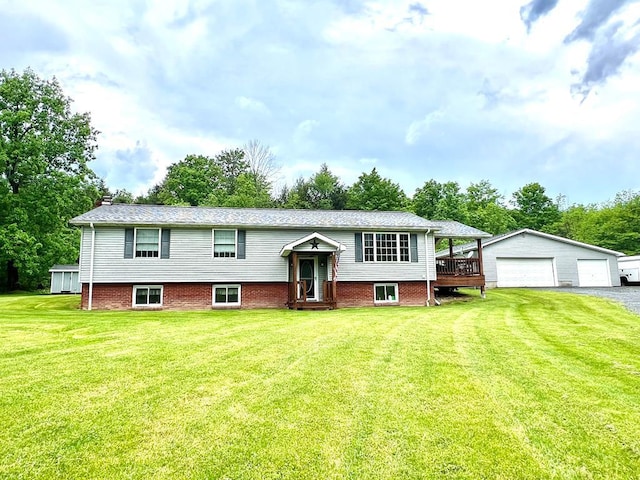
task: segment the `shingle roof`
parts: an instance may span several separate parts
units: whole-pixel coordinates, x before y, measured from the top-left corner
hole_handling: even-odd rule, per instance
[[[58,272],[63,271],[78,272],[79,270],[79,265],[77,264],[67,265],[57,264],[55,265],[49,269],[49,272]]]
[[[471,238],[475,239],[480,238],[487,238],[491,237],[491,234],[461,223],[456,221],[445,221],[440,220],[431,222],[438,230],[435,236],[439,238],[447,238],[451,237],[460,238]]]
[[[427,220],[412,213],[406,212],[304,210],[280,209],[194,207],[147,205],[114,204],[101,206],[72,219],[70,223],[77,225],[112,225],[221,226],[269,228],[290,228],[313,229],[329,228],[342,229],[399,229],[423,231],[442,229],[455,236],[467,237],[472,232],[480,232],[481,236],[489,235],[457,222],[439,222]]]
[[[91,223],[103,225],[161,225],[228,226],[251,226],[265,228],[275,227],[284,228],[401,228],[419,230],[435,229],[433,223],[409,212],[343,211],[272,209],[248,208],[187,207],[175,206],[114,204],[101,206],[72,219],[70,223],[78,225],[87,225]]]
[[[618,256],[623,256],[623,253],[597,246],[538,231],[526,228],[503,234],[497,235],[482,241],[483,248],[490,245],[512,237],[519,234],[529,234],[572,245]],[[453,251],[454,254],[464,254],[477,249],[477,242],[454,246]],[[448,255],[449,251],[444,250],[436,252],[436,257]]]

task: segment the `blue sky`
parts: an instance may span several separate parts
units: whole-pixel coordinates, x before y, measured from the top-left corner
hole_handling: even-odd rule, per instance
[[[616,0],[413,0],[407,1],[171,0],[162,1],[0,0],[0,68],[21,70],[29,66],[44,78],[56,75],[77,111],[90,111],[93,124],[100,132],[97,159],[91,166],[112,189],[125,188],[140,194],[163,177],[167,166],[191,154],[212,155],[255,139],[271,148],[281,166],[279,185],[315,173],[323,162],[348,185],[373,168],[397,183],[410,195],[427,180],[457,181],[463,187],[486,178],[507,197],[527,183],[540,182],[550,196],[565,195],[569,204],[604,202],[623,190],[640,191],[640,1]]]

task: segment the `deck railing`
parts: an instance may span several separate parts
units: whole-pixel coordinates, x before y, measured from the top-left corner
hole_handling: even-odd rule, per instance
[[[477,276],[481,275],[480,260],[477,258],[453,258],[448,257],[444,258],[436,258],[436,271],[438,275],[449,276]]]

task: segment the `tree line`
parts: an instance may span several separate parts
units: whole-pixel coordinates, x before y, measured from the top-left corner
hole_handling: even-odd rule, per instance
[[[273,191],[279,170],[275,156],[267,146],[254,139],[239,148],[224,150],[213,155],[191,154],[169,166],[164,178],[142,195],[136,196],[125,190],[113,190],[88,167],[94,159],[98,132],[91,125],[90,114],[71,112],[71,99],[65,96],[57,79],[43,79],[29,69],[22,72],[0,70],[0,269],[0,290],[33,289],[48,284],[48,268],[57,263],[76,263],[79,250],[79,230],[68,225],[69,219],[90,209],[105,195],[111,195],[113,202],[175,205],[343,210],[404,210],[432,220],[456,220],[496,235],[521,228],[530,228],[630,254],[640,253],[640,192],[620,192],[610,203],[564,206],[562,196],[552,200],[540,183],[528,183],[506,198],[486,179],[462,188],[457,182],[427,181],[409,197],[396,182],[380,175],[376,168],[362,173],[352,185],[346,185],[324,164],[308,178],[300,177],[292,184]]]

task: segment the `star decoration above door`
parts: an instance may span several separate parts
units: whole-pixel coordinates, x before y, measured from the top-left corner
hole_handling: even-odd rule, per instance
[[[311,249],[318,249],[319,243],[315,238],[311,243],[310,241],[311,247]]]

